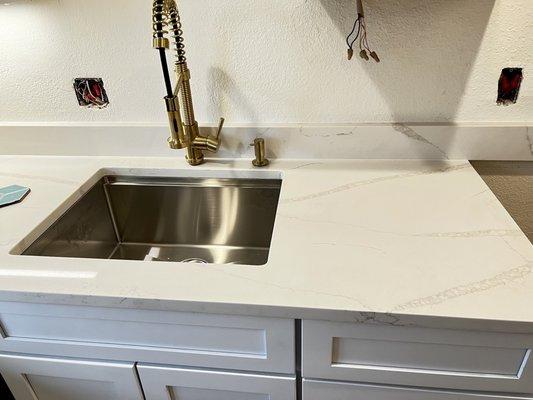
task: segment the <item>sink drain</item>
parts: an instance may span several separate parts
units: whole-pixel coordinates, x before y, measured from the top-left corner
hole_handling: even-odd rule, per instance
[[[188,258],[183,260],[180,262],[189,263],[193,263],[205,264],[209,263],[205,260],[200,258]]]

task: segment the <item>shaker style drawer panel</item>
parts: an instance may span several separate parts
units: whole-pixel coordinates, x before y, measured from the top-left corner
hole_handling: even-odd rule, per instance
[[[452,387],[458,389],[526,393],[533,393],[533,357],[530,352],[533,347],[533,335],[446,330],[391,326],[382,326],[305,320],[303,324],[303,375],[308,378],[327,379],[441,388]]]
[[[470,393],[448,390],[430,390],[413,388],[391,387],[346,383],[316,381],[305,379],[303,383],[303,400],[533,400],[533,397],[518,397],[511,395],[493,395],[485,393]]]
[[[296,400],[296,385],[294,377],[271,376],[219,371],[199,370],[166,367],[162,366],[152,366],[140,364],[137,367],[145,395],[147,400],[166,400],[170,399],[189,400]]]
[[[515,349],[493,348],[487,347],[443,344],[384,341],[333,337],[332,342],[332,366],[347,367],[354,365],[369,365],[385,367],[391,366],[407,369],[419,369],[451,372],[468,371],[481,374],[517,375],[527,353],[525,349]]]
[[[5,340],[0,340],[0,349],[19,352],[121,360],[127,360],[233,369],[294,373],[294,324],[292,320],[235,316],[120,309],[0,302],[0,322]]]

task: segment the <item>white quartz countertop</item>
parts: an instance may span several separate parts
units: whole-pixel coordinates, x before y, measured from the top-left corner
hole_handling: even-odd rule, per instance
[[[394,323],[402,319],[445,317],[455,319],[507,321],[533,324],[533,246],[467,161],[336,161],[274,160],[268,169],[254,170],[249,160],[213,160],[200,167],[190,167],[180,158],[55,157],[4,156],[0,158],[0,187],[17,184],[31,187],[32,192],[22,203],[0,209],[0,301],[31,301],[174,310],[365,321],[369,318]],[[48,224],[71,202],[82,195],[80,187],[102,168],[160,169],[167,174],[201,173],[217,175],[221,172],[247,174],[276,171],[282,175],[283,183],[268,263],[264,266],[214,265],[113,260],[69,259],[12,255],[13,247],[29,244],[20,242],[38,227]]]

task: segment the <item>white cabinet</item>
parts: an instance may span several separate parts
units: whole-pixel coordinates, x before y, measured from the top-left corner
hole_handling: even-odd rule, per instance
[[[143,395],[136,368],[137,363],[141,364],[142,385],[146,388],[146,399],[214,400],[295,400],[295,322],[290,319],[163,311],[6,302],[0,302],[0,369],[17,400],[143,400]],[[177,364],[191,369],[171,368]],[[257,371],[253,372],[232,372],[228,371]]]
[[[144,391],[147,400],[166,400],[170,399],[189,400],[296,400],[296,395],[295,377],[272,376],[244,373],[207,370],[201,370],[144,365],[141,364],[137,366]]]
[[[296,363],[301,364],[303,380],[303,400],[533,400],[533,333],[484,332],[306,320],[302,321],[301,361],[297,359],[294,320],[289,319],[176,312],[0,302],[0,370],[18,400],[296,400]]]
[[[303,400],[533,400],[533,397],[529,397],[483,393],[465,392],[450,390],[435,390],[415,388],[397,387],[334,382],[316,381],[305,379],[303,383]]]
[[[119,363],[47,358],[16,355],[0,354],[0,371],[17,400],[112,400],[116,399],[127,400],[143,400],[142,394],[133,363]]]

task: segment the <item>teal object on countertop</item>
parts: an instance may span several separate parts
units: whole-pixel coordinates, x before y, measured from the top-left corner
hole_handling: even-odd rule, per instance
[[[20,202],[30,193],[30,188],[17,185],[12,185],[0,189],[0,207],[6,206]]]

